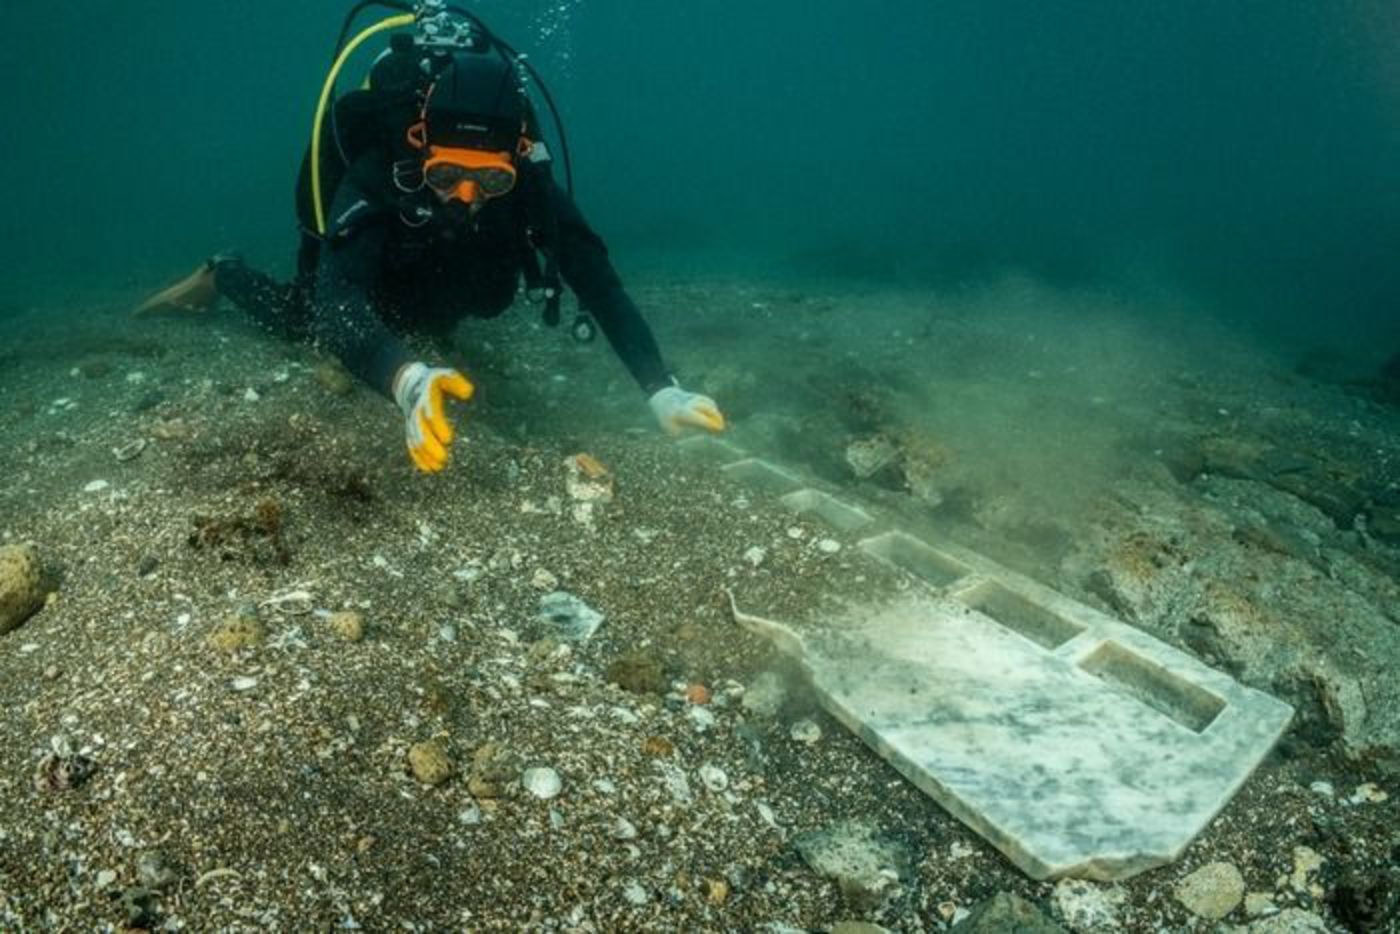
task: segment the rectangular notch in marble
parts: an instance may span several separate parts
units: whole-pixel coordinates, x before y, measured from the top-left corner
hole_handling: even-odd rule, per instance
[[[1079,664],[1082,669],[1197,734],[1203,732],[1225,707],[1224,700],[1201,687],[1187,681],[1155,662],[1134,653],[1117,643],[1109,641],[1104,643]]]
[[[1079,635],[1086,627],[1079,623],[1065,618],[994,581],[988,580],[957,596],[960,601],[1044,648],[1053,650]]]
[[[801,487],[800,481],[790,474],[762,460],[755,458],[749,458],[725,465],[721,468],[725,474],[749,486],[766,493],[783,494]]]
[[[852,531],[871,524],[873,520],[871,516],[860,508],[848,505],[822,491],[811,489],[801,489],[781,497],[782,503],[799,514],[814,514],[836,530],[845,531]]]
[[[891,532],[861,541],[860,548],[911,573],[928,583],[938,587],[943,587],[968,574],[971,570],[961,563],[929,546],[920,540],[902,532]]]

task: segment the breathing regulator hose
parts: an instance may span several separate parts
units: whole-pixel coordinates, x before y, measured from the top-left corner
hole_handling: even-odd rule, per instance
[[[387,18],[362,31],[340,51],[325,79],[316,108],[310,145],[311,187],[317,235],[324,237],[327,231],[319,166],[320,166],[322,127],[327,107],[334,89],[339,73],[348,59],[364,41],[381,32],[411,24],[415,21],[414,15],[410,13]]]

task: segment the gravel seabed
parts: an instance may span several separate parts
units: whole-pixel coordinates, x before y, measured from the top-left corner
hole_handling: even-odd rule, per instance
[[[1233,863],[1250,892],[1313,917],[1323,930],[1395,930],[1400,814],[1395,776],[1325,738],[1292,734],[1179,862],[1115,885],[1035,883],[936,806],[822,712],[781,657],[732,623],[727,594],[766,617],[807,620],[911,586],[855,550],[856,537],[793,514],[684,453],[655,431],[643,402],[602,343],[584,348],[537,325],[529,310],[464,328],[444,352],[480,384],[447,472],[416,477],[403,452],[398,411],[368,390],[338,387],[314,352],[264,339],[226,311],[197,319],[131,323],[117,300],[59,320],[43,308],[17,313],[5,330],[29,335],[0,354],[0,543],[34,542],[50,575],[49,604],[0,642],[0,930],[120,930],[128,922],[174,930],[826,930],[858,920],[906,931],[943,931],[996,892],[1017,892],[1069,930],[1181,931],[1268,930],[1270,908],[1238,906],[1222,923],[1195,916],[1175,895],[1179,881],[1208,863]],[[965,541],[1084,600],[1094,601],[1030,535],[997,545],[1000,529],[1043,526],[1049,488],[1066,535],[1089,542],[1107,508],[1139,495],[1143,478],[1109,429],[1163,416],[1141,362],[1163,352],[1140,340],[1122,309],[1097,307],[1080,329],[1003,312],[971,317],[966,306],[914,291],[847,293],[714,279],[652,280],[635,288],[686,386],[712,392],[733,418],[735,440],[873,507],[931,522],[930,497],[840,476],[841,453],[864,419],[896,424],[934,393],[980,413],[966,440],[945,429],[935,443],[967,452],[948,472],[979,470],[992,490],[962,526]],[[1200,422],[1263,404],[1307,427],[1338,420],[1383,472],[1396,465],[1396,413],[1327,387],[1255,380],[1247,341],[1213,342],[1209,361],[1182,335],[1159,371],[1191,374],[1191,397],[1210,401],[1169,415]],[[855,818],[908,855],[908,867],[879,898],[860,898],[810,867],[794,843],[803,834]],[[538,610],[554,590],[573,594],[606,617],[591,639],[569,643]],[[582,513],[569,462],[583,452],[605,465],[612,496]],[[91,760],[91,774],[68,788],[39,787],[35,771],[53,750]],[[1375,548],[1350,591],[1382,604],[1395,589],[1390,552]],[[1015,469],[1030,451],[1075,463],[1075,479],[1045,488]],[[408,749],[429,741],[446,754],[452,773],[432,786],[410,772]],[[744,706],[744,695],[765,670],[781,676],[788,694],[772,716]],[[231,651],[209,637],[239,613],[260,620],[262,640]],[[1063,449],[1069,396],[1091,416],[1075,453]],[[526,768],[553,769],[562,788],[542,799],[519,780]],[[344,640],[327,617],[347,608],[363,614],[365,638]],[[1000,433],[1009,453],[995,472],[976,453]],[[1102,917],[1081,907],[1090,895],[1110,906]],[[1103,354],[1106,339],[1137,356]]]

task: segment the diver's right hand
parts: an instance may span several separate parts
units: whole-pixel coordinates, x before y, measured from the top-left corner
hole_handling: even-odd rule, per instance
[[[392,385],[392,395],[405,417],[407,445],[411,460],[423,472],[439,472],[448,460],[447,448],[453,438],[453,430],[444,413],[444,396],[463,401],[468,400],[474,392],[474,386],[458,370],[447,368],[431,368],[420,361],[403,365],[395,376]]]

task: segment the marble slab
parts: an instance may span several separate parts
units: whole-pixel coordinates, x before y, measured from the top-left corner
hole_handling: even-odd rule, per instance
[[[1036,879],[1075,877],[1105,881],[1123,879],[1174,860],[1232,797],[1288,727],[1293,708],[1124,623],[953,543],[924,541],[853,502],[810,486],[794,473],[717,438],[682,441],[683,449],[757,492],[846,533],[877,529],[858,544],[869,557],[906,571],[918,584],[886,604],[852,608],[845,616],[821,621],[777,621],[733,607],[735,619],[801,662],[825,708],[914,783]]]
[[[845,617],[801,625],[768,619],[733,607],[736,620],[802,662],[824,707],[910,780],[1036,879],[1073,877],[1118,880],[1174,860],[1230,799],[1288,726],[1291,708],[1132,628],[966,552],[927,545],[898,531],[863,542],[868,551],[891,553],[919,567],[937,567],[940,585],[915,589],[885,605],[852,609]]]

